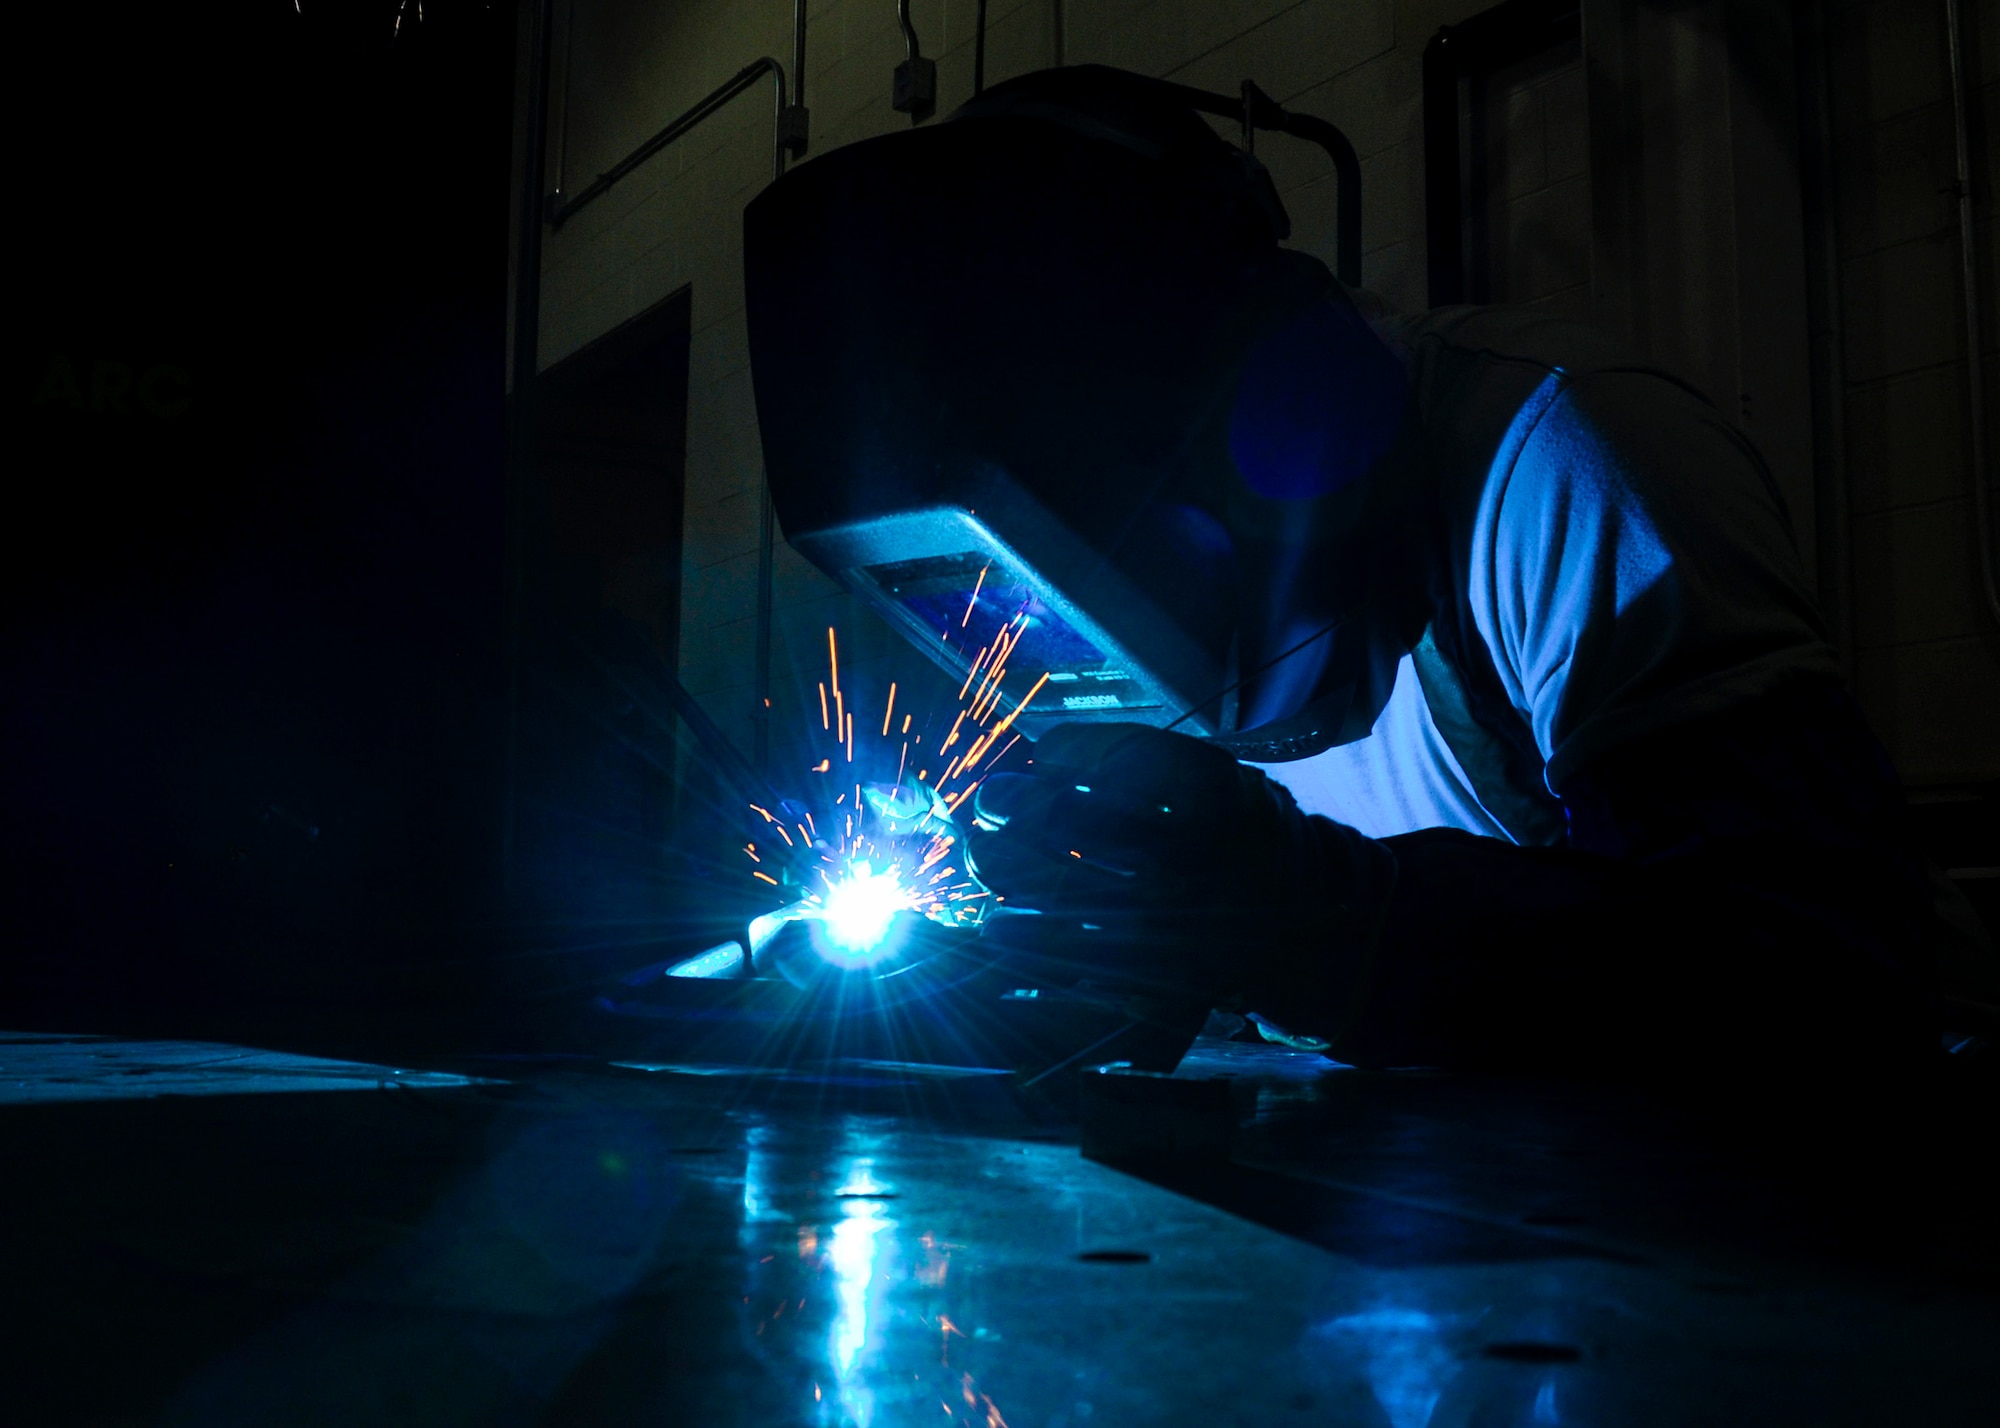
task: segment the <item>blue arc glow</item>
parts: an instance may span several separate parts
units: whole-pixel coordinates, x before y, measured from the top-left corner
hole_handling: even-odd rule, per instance
[[[897,913],[914,906],[912,897],[891,868],[877,874],[868,861],[852,862],[846,876],[832,882],[824,897],[820,913],[828,943],[847,960],[863,961],[878,950],[889,934]]]

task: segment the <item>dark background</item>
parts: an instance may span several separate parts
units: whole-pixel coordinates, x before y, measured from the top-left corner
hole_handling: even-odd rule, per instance
[[[15,43],[36,91],[16,208],[28,246],[16,265],[10,409],[25,439],[10,468],[0,571],[0,810],[0,999],[151,1014],[286,1001],[361,1005],[416,968],[452,965],[493,917],[505,733],[503,432],[513,5],[431,0],[396,31],[396,2],[40,7],[18,15]]]

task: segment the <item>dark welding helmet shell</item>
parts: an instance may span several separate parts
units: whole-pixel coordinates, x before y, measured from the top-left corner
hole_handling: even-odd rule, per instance
[[[1322,479],[1271,474],[1297,464],[1299,441],[1257,441],[1324,397],[1311,383],[1341,378],[1324,363],[1272,385],[1327,330],[1364,331],[1321,264],[1277,247],[1285,219],[1267,175],[1191,112],[1149,99],[1142,78],[1080,67],[997,87],[944,124],[848,145],[793,169],[746,210],[746,288],[752,364],[766,469],[780,525],[793,546],[897,618],[913,641],[956,672],[973,660],[898,591],[933,579],[949,558],[1018,580],[1043,616],[1104,658],[1064,673],[1080,695],[1052,685],[1038,717],[1117,717],[1230,739],[1245,708],[1267,723],[1295,720],[1342,681],[1331,635],[1284,665],[1313,675],[1275,682],[1260,665],[1296,641],[1301,619],[1338,622],[1336,606],[1356,599],[1336,554],[1367,505],[1352,451],[1382,449],[1383,375],[1371,368],[1367,440],[1345,439],[1344,468]],[[1119,685],[1111,667],[1141,672]]]

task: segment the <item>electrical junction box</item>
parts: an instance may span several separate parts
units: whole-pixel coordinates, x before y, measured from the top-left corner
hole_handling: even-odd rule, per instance
[[[895,70],[892,105],[897,112],[909,113],[915,123],[927,117],[934,111],[937,90],[935,61],[919,57],[900,63]]]
[[[790,104],[780,112],[777,122],[777,144],[794,158],[802,157],[808,151],[809,137],[809,109],[801,104]]]

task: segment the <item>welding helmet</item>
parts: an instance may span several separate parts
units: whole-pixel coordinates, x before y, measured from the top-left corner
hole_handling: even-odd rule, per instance
[[[1055,721],[1114,719],[1183,728],[1250,758],[1293,759],[1368,733],[1414,633],[1379,609],[1393,542],[1380,539],[1381,469],[1405,422],[1407,376],[1317,259],[1279,247],[1290,226],[1267,172],[1156,81],[1097,66],[1044,71],[992,88],[941,124],[851,144],[793,169],[747,207],[745,265],[750,351],[767,479],[785,538],[813,563],[858,593],[957,678],[1005,639],[1011,670],[1048,679],[1018,723],[1031,734]]]

